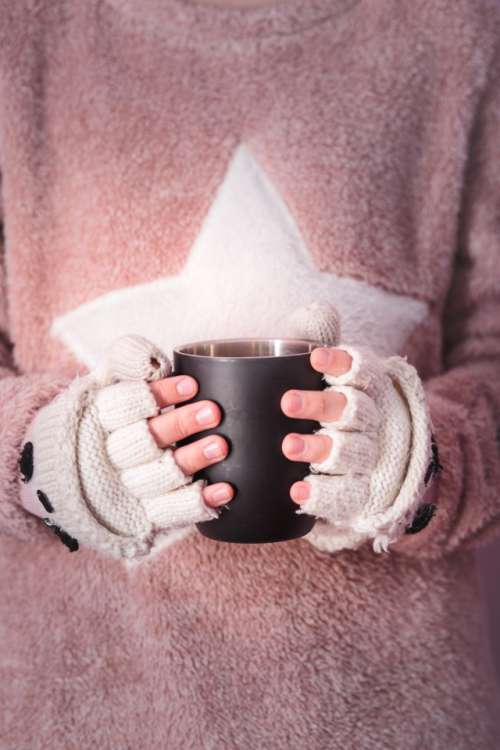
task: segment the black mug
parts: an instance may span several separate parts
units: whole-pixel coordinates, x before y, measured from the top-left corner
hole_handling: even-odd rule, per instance
[[[258,543],[284,541],[304,536],[314,526],[315,517],[305,514],[295,514],[299,507],[290,497],[290,488],[293,483],[302,479],[310,472],[309,463],[292,461],[283,454],[281,447],[285,435],[290,432],[310,433],[321,427],[317,421],[291,418],[283,413],[280,406],[282,395],[289,389],[321,390],[326,384],[321,373],[313,369],[310,363],[310,352],[324,343],[301,339],[242,338],[201,341],[176,347],[173,351],[173,375],[192,375],[200,386],[194,398],[176,405],[176,408],[201,400],[212,400],[220,406],[222,418],[217,426],[176,441],[177,448],[211,434],[220,434],[228,441],[229,451],[227,458],[195,473],[194,480],[205,479],[210,483],[227,482],[234,487],[234,498],[222,507],[218,518],[196,524],[199,531],[207,537],[220,541],[244,543]]]

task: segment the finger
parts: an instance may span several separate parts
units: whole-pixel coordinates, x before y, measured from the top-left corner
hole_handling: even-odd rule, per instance
[[[310,459],[311,472],[334,475],[356,473],[367,475],[374,469],[378,456],[378,444],[373,434],[361,432],[340,431],[328,425],[319,429],[313,436],[317,439],[331,438],[331,449],[324,459]]]
[[[343,348],[324,350],[328,352],[329,360],[327,364],[321,367],[321,371],[324,372],[324,380],[331,386],[348,385],[362,390],[368,395],[376,400],[380,397],[382,391],[386,386],[387,379],[386,368],[386,362],[368,347],[353,347],[343,344]],[[317,358],[321,355],[317,354],[314,360],[317,365]],[[344,364],[340,366],[340,358]],[[345,358],[349,357],[349,363]],[[319,352],[319,349],[313,351]]]
[[[329,422],[339,420],[343,412],[347,400],[345,395],[332,389],[319,390],[321,391],[291,390],[286,392],[281,399],[281,407],[286,415],[297,418],[310,419]]]
[[[309,474],[305,480],[294,484],[290,489],[290,494],[293,500],[301,506],[299,513],[304,512],[337,524],[348,523],[351,519],[360,515],[365,507],[370,495],[370,477],[366,475],[339,475],[331,476],[320,474]],[[307,488],[307,498],[297,501],[295,497],[305,494],[303,488],[304,484]]]
[[[201,431],[215,427],[221,420],[221,409],[214,401],[203,400],[198,402],[173,409],[148,420],[149,428],[159,447],[166,447],[179,440]]]
[[[174,450],[174,458],[179,467],[187,474],[191,475],[202,469],[226,458],[229,452],[229,447],[227,442],[222,436],[216,435],[211,435],[185,446],[183,446]]]
[[[309,499],[311,489],[309,484],[306,480],[293,483],[290,489],[290,496],[292,500],[298,504],[300,504]]]
[[[161,408],[184,401],[194,396],[198,390],[198,383],[194,377],[182,375],[164,378],[149,384],[149,387],[155,397],[157,404]]]
[[[109,434],[106,440],[106,449],[110,460],[114,467],[120,470],[130,469],[156,460],[161,457],[161,451],[148,428],[147,420],[143,419],[115,430]]]
[[[99,419],[103,427],[109,432],[121,428],[145,418],[152,417],[158,414],[159,408],[146,383],[142,381],[122,381],[102,388],[96,393],[95,404]]]
[[[282,408],[285,414],[291,417],[313,419],[324,425],[334,421],[336,429],[374,432],[378,430],[381,420],[381,413],[374,400],[361,390],[351,386],[336,386],[329,386],[322,391],[287,391],[282,398]],[[294,407],[296,395],[302,403]]]
[[[305,462],[309,463],[314,462],[322,462],[330,455],[333,440],[328,435],[306,435],[294,433],[290,433],[284,437],[282,444],[282,450],[285,456],[291,460]]]
[[[202,492],[205,502],[211,507],[217,507],[231,501],[234,497],[234,489],[229,483],[216,483],[206,487]]]
[[[191,524],[216,519],[219,515],[215,508],[216,503],[211,495],[219,488],[215,485],[211,486],[211,492],[207,489],[205,480],[198,480],[176,489],[162,496],[143,500],[143,505],[146,515],[153,525],[158,528],[172,529],[178,526],[182,527]],[[205,499],[205,493],[211,498],[209,506]]]
[[[186,474],[176,462],[172,449],[168,448],[160,452],[160,456],[152,461],[125,469],[120,472],[121,481],[131,494],[139,499],[159,497],[191,481],[191,477]]]
[[[318,347],[311,352],[310,359],[311,365],[318,371],[336,376],[339,376],[346,373],[350,370],[352,363],[352,358],[350,354],[343,349],[331,347]]]

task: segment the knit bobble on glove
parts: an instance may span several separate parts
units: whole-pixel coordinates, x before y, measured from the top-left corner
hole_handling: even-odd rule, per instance
[[[122,380],[131,381],[138,380],[148,382],[152,382],[169,376],[172,370],[170,360],[153,344],[143,337],[136,335],[128,335],[115,340],[104,355],[94,371],[94,377],[103,385]]]
[[[320,549],[331,552],[347,548],[355,548],[370,539],[376,552],[387,551],[390,544],[400,538],[413,519],[426,489],[425,479],[432,456],[432,425],[423,385],[414,367],[399,355],[383,359],[370,349],[335,342],[331,343],[349,353],[353,361],[350,370],[341,376],[323,375],[326,385],[325,391],[338,391],[347,398],[341,419],[331,422],[320,422],[321,426],[316,433],[331,437],[331,452],[322,462],[310,464],[311,473],[304,478],[310,486],[310,496],[296,512],[314,515],[319,520],[306,538]],[[301,335],[295,323],[302,320],[303,334],[313,339],[321,339],[324,330],[339,330],[337,313],[331,305],[332,321],[328,324],[328,308],[310,305],[294,313],[290,330],[295,335]],[[314,314],[320,309],[317,320]]]
[[[218,517],[217,511],[205,504],[202,492],[206,480],[193,481],[177,464],[171,448],[159,449],[149,429],[147,420],[161,411],[147,383],[169,375],[172,369],[169,359],[153,344],[140,336],[127,336],[115,341],[96,368],[85,377],[78,377],[52,402],[37,413],[26,434],[23,455],[30,458],[30,473],[22,478],[21,495],[24,506],[32,510],[41,500],[46,513],[44,520],[73,551],[82,545],[113,557],[138,558],[148,555],[161,533]]]
[[[335,307],[331,304],[327,302],[317,302],[315,301],[307,305],[296,309],[291,315],[288,320],[288,328],[287,333],[290,337],[303,338],[320,341],[325,345],[334,346],[340,339],[341,332],[339,315]]]

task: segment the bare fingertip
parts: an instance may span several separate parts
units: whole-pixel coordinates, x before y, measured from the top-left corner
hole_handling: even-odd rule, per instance
[[[233,490],[230,484],[222,484],[218,485],[214,488],[207,489],[206,493],[208,502],[213,505],[216,506],[224,505],[225,503],[230,501],[233,497]]]
[[[176,389],[179,395],[184,397],[194,395],[197,389],[197,381],[189,376],[183,376],[176,384]]]
[[[290,491],[290,495],[293,501],[300,504],[309,498],[310,494],[310,487],[308,483],[304,481],[300,481],[293,484]]]
[[[344,350],[338,349],[335,357],[336,361],[335,363],[339,372],[338,374],[345,374],[351,369],[353,360],[350,354]]]
[[[318,347],[311,352],[310,359],[311,363],[314,368],[320,371],[324,372],[329,365],[331,360],[331,350],[327,347]]]

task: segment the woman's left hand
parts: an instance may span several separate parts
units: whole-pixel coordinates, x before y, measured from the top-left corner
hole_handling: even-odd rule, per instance
[[[288,433],[282,441],[282,451],[289,460],[309,463],[311,472],[304,479],[291,485],[290,496],[299,507],[296,513],[306,513],[322,520],[321,533],[328,532],[330,549],[356,546],[371,538],[375,551],[388,550],[388,545],[398,540],[413,523],[417,510],[421,507],[428,484],[436,470],[432,446],[431,423],[424,388],[415,368],[401,356],[381,357],[369,348],[341,344],[337,347],[317,347],[310,355],[311,366],[322,374],[327,386],[321,390],[288,390],[281,398],[281,409],[288,417],[318,421],[321,426],[313,435]]]

